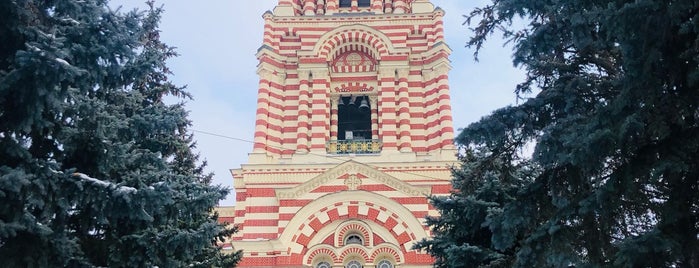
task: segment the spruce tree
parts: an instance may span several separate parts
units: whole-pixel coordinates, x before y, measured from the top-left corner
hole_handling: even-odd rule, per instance
[[[466,18],[474,33],[467,45],[479,49],[492,34],[501,33],[514,47],[513,62],[527,72],[526,80],[513,88],[520,104],[499,109],[466,128],[456,139],[466,154],[463,165],[454,175],[454,193],[449,197],[431,199],[443,217],[428,219],[435,236],[416,245],[437,257],[437,267],[699,267],[699,2],[688,0],[581,1],[577,0],[493,0],[491,4],[474,10]]]
[[[162,10],[150,3],[150,10],[124,13],[110,9],[104,0],[72,0],[52,1],[19,0],[0,2],[0,111],[0,258],[4,267],[78,267],[87,266],[134,267],[233,267],[241,254],[224,255],[215,243],[232,232],[217,223],[213,208],[228,193],[227,189],[209,184],[212,176],[204,172],[196,154],[183,101],[190,97],[184,89],[167,80],[171,74],[164,61],[177,55],[173,49],[159,40],[158,24]],[[165,96],[179,97],[183,102],[172,104],[164,103]]]

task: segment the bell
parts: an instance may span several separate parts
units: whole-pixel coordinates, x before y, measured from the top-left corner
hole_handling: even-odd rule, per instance
[[[367,113],[370,111],[370,106],[369,108],[368,101],[365,99],[367,98],[362,98],[362,99],[358,108],[360,112]]]
[[[356,97],[354,96],[350,96],[350,101],[349,105],[351,106],[355,106],[356,105],[355,100],[356,102]]]

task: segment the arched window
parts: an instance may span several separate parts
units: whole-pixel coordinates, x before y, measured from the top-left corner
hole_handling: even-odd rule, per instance
[[[331,268],[331,265],[327,262],[326,262],[322,261],[324,262],[319,262],[316,266],[316,268]]]
[[[370,7],[371,0],[358,0],[358,7]]]
[[[361,268],[363,267],[359,261],[357,261],[353,260],[353,261],[348,262],[346,266],[344,267],[347,268]]]
[[[353,1],[349,0],[340,0],[339,2],[339,6],[342,8],[347,7],[351,7],[351,2]]]
[[[363,244],[362,238],[360,235],[356,234],[350,234],[352,235],[348,235],[345,240],[345,245],[354,244],[364,245]]]
[[[389,261],[387,260],[383,260],[379,262],[376,267],[379,268],[394,268],[393,264]]]

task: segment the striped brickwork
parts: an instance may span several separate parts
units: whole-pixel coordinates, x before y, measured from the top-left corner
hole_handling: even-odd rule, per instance
[[[238,225],[239,231],[223,246],[244,250],[244,257],[239,267],[313,267],[322,261],[339,268],[354,260],[369,268],[386,260],[398,267],[431,267],[433,260],[429,255],[412,249],[413,243],[430,235],[424,217],[437,215],[425,196],[450,194],[450,166],[456,164],[448,83],[449,49],[444,42],[442,19],[444,12],[425,0],[372,0],[367,7],[354,0],[349,7],[341,7],[338,0],[279,0],[277,8],[263,15],[265,21],[263,43],[257,54],[260,63],[257,72],[260,77],[253,150],[247,163],[232,171],[236,196],[236,207],[219,208],[220,220]],[[369,103],[371,139],[381,142],[380,150],[362,154],[334,154],[327,145],[338,139],[339,103],[343,99],[354,99]]]
[[[333,117],[337,103],[332,103],[337,97],[361,93],[376,101],[372,115],[377,121],[372,131],[383,144],[382,154],[411,153],[417,155],[442,155],[442,151],[453,150],[453,133],[449,94],[448,78],[450,49],[444,43],[442,18],[444,13],[439,9],[421,13],[410,13],[411,5],[430,4],[425,1],[374,1],[377,6],[387,5],[395,12],[371,14],[358,12],[354,15],[324,15],[309,15],[310,8],[321,6],[326,9],[336,6],[335,1],[282,1],[276,9],[286,7],[294,10],[291,16],[281,16],[271,12],[264,15],[265,22],[263,44],[257,55],[260,62],[258,73],[260,77],[254,151],[251,162],[273,163],[282,158],[304,158],[307,152],[326,154],[326,143],[337,138]],[[351,8],[338,8],[338,13],[351,12]],[[410,156],[402,155],[401,161]]]

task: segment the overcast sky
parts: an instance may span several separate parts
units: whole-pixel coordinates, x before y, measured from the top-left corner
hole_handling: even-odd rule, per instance
[[[163,5],[165,10],[161,23],[161,39],[169,45],[177,47],[180,56],[170,61],[169,65],[174,73],[172,79],[176,84],[187,85],[195,100],[187,103],[199,152],[208,162],[208,171],[215,172],[214,183],[232,187],[233,183],[229,170],[247,162],[247,154],[252,151],[253,140],[258,78],[255,72],[257,61],[254,55],[262,43],[263,23],[262,14],[268,10],[272,10],[278,1],[268,0],[242,1],[238,0],[170,1],[161,0],[156,2]],[[463,25],[463,15],[469,13],[473,7],[485,5],[490,0],[432,0],[433,3],[446,11],[445,22],[446,39],[453,52],[450,58],[453,66],[449,76],[454,124],[456,130],[467,126],[495,109],[515,102],[514,88],[516,83],[523,80],[523,72],[513,67],[510,58],[512,49],[503,47],[503,43],[497,37],[488,43],[479,56],[479,63],[473,60],[473,50],[464,47],[470,33],[467,26]],[[126,11],[137,7],[144,8],[144,0],[111,0],[112,7],[122,5]],[[230,194],[220,205],[234,205],[234,194]],[[201,132],[214,133],[221,136],[209,135]]]

